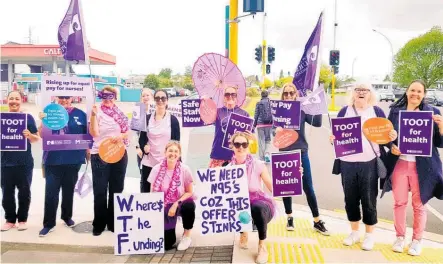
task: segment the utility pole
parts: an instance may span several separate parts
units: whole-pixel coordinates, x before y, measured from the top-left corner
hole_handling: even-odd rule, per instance
[[[267,51],[266,40],[266,33],[265,35],[266,29],[266,13],[264,13],[263,18],[263,25],[262,31],[263,29],[262,42],[262,75],[263,91],[265,88],[266,70]]]
[[[229,15],[229,17],[230,21],[234,21],[235,22],[233,22],[229,24],[230,28],[229,33],[229,56],[230,60],[236,64],[238,64],[238,21],[235,21],[234,20],[238,17],[238,0],[230,0]]]
[[[331,104],[329,109],[333,111],[337,110],[337,108],[335,105],[335,80],[335,73],[336,72],[332,71],[331,90]],[[336,50],[336,32],[338,24],[337,21],[337,0],[335,0],[334,7],[334,34],[333,45],[333,49]]]

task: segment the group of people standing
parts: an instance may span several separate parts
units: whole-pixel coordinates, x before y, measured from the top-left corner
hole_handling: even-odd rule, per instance
[[[68,110],[69,116],[68,126],[59,133],[84,134],[89,132],[93,139],[93,147],[89,150],[47,151],[43,156],[43,168],[46,181],[44,219],[40,236],[45,236],[55,228],[60,188],[62,192],[61,218],[68,227],[73,227],[75,223],[72,218],[73,196],[81,165],[91,161],[94,201],[93,236],[99,236],[106,228],[113,233],[114,227],[113,194],[123,192],[128,159],[126,150],[120,161],[111,164],[103,161],[98,153],[99,144],[107,139],[124,144],[126,148],[135,146],[141,175],[140,188],[141,193],[165,192],[165,249],[171,249],[176,242],[176,225],[178,215],[182,218],[184,233],[178,245],[178,250],[185,250],[192,244],[191,233],[195,219],[196,205],[194,201],[193,178],[191,170],[181,159],[180,126],[178,119],[168,111],[168,93],[158,89],[153,95],[149,89],[143,89],[141,99],[146,107],[146,130],[133,134],[133,145],[129,145],[130,131],[128,119],[115,103],[117,92],[113,87],[105,86],[98,96],[102,99],[101,105],[93,107],[88,132],[86,114],[81,110],[71,106],[72,98],[68,96],[57,96],[57,102]],[[385,145],[378,145],[367,141],[363,141],[363,153],[338,159],[334,163],[334,174],[340,174],[345,198],[345,208],[353,232],[342,242],[349,246],[360,242],[359,222],[362,218],[360,211],[360,202],[363,210],[363,222],[366,226],[366,233],[362,246],[363,250],[371,250],[374,245],[372,234],[377,221],[377,198],[379,187],[385,192],[392,190],[394,195],[394,223],[397,235],[393,250],[402,253],[405,246],[406,210],[409,189],[411,190],[414,213],[413,240],[409,248],[409,254],[418,256],[421,252],[421,241],[426,222],[426,209],[424,205],[433,197],[443,199],[442,164],[436,147],[443,147],[443,120],[439,110],[424,103],[425,85],[419,81],[413,81],[404,96],[392,105],[388,118],[394,124],[394,128],[389,135],[392,142]],[[275,215],[276,207],[274,199],[268,195],[264,188],[272,192],[272,179],[266,167],[268,147],[271,140],[271,135],[283,131],[282,127],[273,127],[269,119],[269,100],[267,92],[262,92],[262,100],[257,104],[253,132],[237,132],[230,138],[230,149],[223,148],[222,143],[230,115],[234,113],[248,117],[248,113],[237,105],[238,90],[234,87],[225,87],[223,97],[224,106],[217,109],[214,138],[210,155],[209,168],[246,164],[252,218],[258,232],[259,244],[257,263],[266,263],[268,254],[265,243],[268,224]],[[27,129],[22,132],[28,140],[28,149],[24,152],[1,152],[3,201],[6,221],[1,230],[6,231],[18,225],[18,230],[25,230],[30,201],[30,188],[32,179],[33,161],[30,144],[39,140],[39,131],[32,116],[28,115]],[[400,154],[397,144],[399,110],[422,111],[433,111],[434,128],[432,157],[417,157]],[[325,222],[321,220],[313,183],[305,129],[305,123],[318,128],[322,126],[322,115],[308,115],[302,110],[298,140],[279,152],[301,150],[301,166],[303,189],[312,213],[314,230],[324,235],[329,235]],[[371,86],[357,85],[351,92],[349,104],[339,111],[338,117],[362,116],[362,122],[373,117],[385,117],[383,110],[375,105],[376,98]],[[295,230],[291,197],[284,197],[283,201],[287,219],[286,230],[291,231]],[[281,100],[296,101],[299,95],[296,87],[290,82],[282,87]],[[8,96],[9,112],[20,112],[22,97],[19,92],[13,91]],[[376,168],[377,156],[382,159],[388,169],[388,177],[380,183]],[[257,128],[260,152],[259,159],[253,157],[249,151],[250,140],[256,140],[254,133]],[[239,244],[241,248],[248,248],[248,233],[241,233]],[[19,207],[16,213],[15,188],[19,190],[18,198]],[[155,111],[148,111],[151,101],[155,101]]]

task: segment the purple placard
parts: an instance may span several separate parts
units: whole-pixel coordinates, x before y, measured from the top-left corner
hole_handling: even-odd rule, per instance
[[[139,102],[134,105],[132,112],[132,116],[130,126],[131,130],[138,131],[146,131],[146,106],[142,103]]]
[[[182,123],[182,127],[201,127],[206,125],[203,121],[200,116],[200,99],[186,99],[181,101]]]
[[[273,122],[274,126],[289,129],[300,130],[301,114],[301,103],[298,101],[289,101],[275,100],[271,100],[271,109],[273,116]]]
[[[248,131],[252,131],[253,119],[240,115],[233,113],[231,113],[228,122],[228,124],[225,131],[222,148],[230,149],[229,146],[229,141],[231,137],[234,133],[238,131],[243,132]]]
[[[91,134],[74,134],[52,135],[51,130],[43,126],[42,129],[42,133],[46,136],[42,137],[43,145],[43,151],[64,150],[73,150],[90,149],[93,143]]]
[[[1,151],[27,151],[27,140],[23,134],[23,132],[27,127],[27,114],[23,113],[0,113],[1,125]]]
[[[428,157],[432,156],[433,128],[434,123],[432,118],[433,112],[431,111],[400,111],[399,118],[399,128],[398,141],[400,152],[405,155],[422,156]]]
[[[355,117],[335,118],[331,119],[332,127],[332,133],[335,137],[334,143],[335,153],[336,158],[348,156],[358,154],[363,152],[362,135],[362,130],[361,117]]]
[[[301,154],[299,150],[294,152],[278,153],[272,153],[271,159],[272,169],[273,191],[273,196],[276,197],[297,196],[302,195],[302,176],[300,172],[301,158]]]

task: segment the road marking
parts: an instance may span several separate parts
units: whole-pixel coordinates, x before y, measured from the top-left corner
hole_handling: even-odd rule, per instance
[[[433,207],[428,204],[430,203],[426,204],[426,206],[430,212],[432,212],[439,220],[443,222],[443,215],[441,214],[435,209]]]

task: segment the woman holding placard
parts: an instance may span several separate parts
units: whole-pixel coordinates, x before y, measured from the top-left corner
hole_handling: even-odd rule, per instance
[[[114,193],[121,193],[124,188],[124,184],[126,169],[128,161],[126,148],[129,144],[129,126],[128,119],[125,115],[114,103],[118,92],[112,86],[105,86],[98,94],[98,98],[103,99],[100,107],[93,106],[89,131],[94,140],[91,152],[91,160],[94,200],[93,236],[99,236],[104,231],[106,226],[112,233],[114,230]],[[109,186],[109,196],[108,193],[108,184]]]
[[[362,218],[360,211],[360,202],[362,206],[363,218],[363,222],[366,227],[366,234],[362,246],[362,250],[372,250],[374,246],[373,232],[374,228],[377,223],[377,206],[378,184],[377,161],[377,157],[386,156],[386,152],[383,145],[379,145],[369,141],[362,133],[361,138],[362,138],[363,152],[361,153],[336,159],[334,165],[334,174],[341,174],[343,188],[345,200],[345,207],[348,219],[350,221],[352,232],[343,242],[344,245],[351,246],[360,242],[359,223]],[[350,93],[348,106],[343,107],[339,112],[337,118],[360,116],[362,124],[368,120],[375,117],[384,118],[386,117],[382,109],[376,106],[376,95],[370,85],[362,84],[357,84]],[[393,129],[389,133],[389,142],[396,139],[397,134]],[[331,144],[333,144],[335,138],[332,134],[330,137]]]
[[[26,119],[25,130],[16,132],[26,137],[26,151],[1,151],[1,173],[2,205],[5,212],[6,223],[2,226],[1,231],[6,231],[16,227],[16,222],[18,222],[18,230],[22,231],[27,229],[27,221],[29,208],[31,200],[31,184],[34,165],[34,161],[31,150],[31,143],[37,142],[40,138],[37,132],[37,127],[34,119],[31,114],[26,114]],[[10,113],[21,113],[20,109],[23,101],[23,95],[17,91],[12,91],[7,95],[8,108]],[[16,209],[15,193],[17,188],[18,190],[18,212]],[[7,141],[2,139],[2,146]],[[7,127],[3,123],[2,127]]]
[[[72,221],[74,193],[75,185],[78,179],[78,174],[81,167],[84,163],[90,150],[64,150],[44,151],[43,156],[43,167],[45,175],[45,201],[44,212],[43,229],[39,232],[39,236],[44,237],[54,230],[56,223],[57,210],[59,202],[60,189],[62,192],[61,217],[67,227],[74,227],[76,222]],[[72,96],[56,96],[56,103],[65,108],[68,113],[69,119],[67,124],[62,130],[52,130],[52,134],[87,134],[87,117],[85,112],[77,108],[72,106]],[[40,113],[41,120],[47,115]],[[39,132],[43,128],[40,125]]]
[[[443,148],[443,117],[438,109],[429,105],[425,104],[424,99],[426,92],[426,88],[425,83],[419,80],[415,80],[408,87],[405,94],[396,102],[392,104],[388,119],[393,123],[394,129],[398,131],[401,137],[402,131],[399,131],[401,111],[432,111],[433,126],[432,135],[425,137],[432,142],[431,149],[431,156],[418,156],[402,154],[398,146],[398,140],[395,141],[387,158],[388,177],[384,185],[383,192],[392,190],[394,199],[394,222],[397,238],[392,247],[393,251],[403,253],[405,245],[406,221],[406,209],[408,202],[408,192],[412,191],[412,205],[414,214],[414,218],[412,242],[409,246],[408,255],[419,256],[422,250],[421,241],[426,226],[427,214],[425,204],[434,197],[443,201],[443,187],[442,164],[439,153],[437,148]]]
[[[265,244],[267,229],[267,225],[271,220],[275,214],[275,206],[273,199],[262,190],[262,182],[268,190],[272,192],[272,181],[265,164],[261,161],[253,158],[249,151],[250,136],[248,133],[240,132],[236,132],[231,138],[230,145],[234,153],[230,163],[232,165],[238,165],[245,164],[248,178],[249,195],[251,206],[251,213],[254,223],[257,227],[259,239],[258,255],[256,261],[258,263],[266,263],[268,258],[268,253]],[[244,249],[248,249],[248,233],[242,232],[240,238],[240,247]]]
[[[145,114],[148,115],[149,113],[150,105],[153,100],[153,95],[150,89],[146,88],[143,88],[142,91],[141,98],[140,102],[144,105],[145,109]],[[139,143],[140,131],[135,131],[133,138],[133,141],[135,145],[137,156],[137,161],[138,167],[141,168],[141,161],[143,156],[143,152],[139,145]],[[140,117],[146,118],[144,114],[144,113],[140,113]],[[142,187],[142,178],[140,184]],[[140,173],[142,172],[141,169],[140,169]]]
[[[312,180],[310,162],[308,154],[308,144],[305,135],[305,122],[315,127],[321,127],[322,123],[322,114],[313,116],[314,115],[305,114],[303,110],[301,110],[300,121],[300,128],[298,131],[298,140],[287,147],[278,150],[282,152],[284,151],[301,150],[301,161],[304,171],[302,178],[303,190],[306,196],[308,204],[311,210],[314,220],[313,229],[324,235],[329,235],[329,233],[325,226],[325,224],[320,218],[318,206]],[[298,97],[298,91],[293,83],[285,83],[282,89],[281,100],[286,101],[296,101]],[[287,223],[286,230],[290,231],[294,231],[294,224],[292,214],[292,197],[283,197],[283,201],[287,218]],[[277,127],[275,130],[276,134],[281,133],[285,130],[281,127]]]
[[[176,242],[176,233],[175,229],[177,220],[177,216],[181,216],[183,224],[184,232],[183,237],[177,247],[178,250],[184,250],[188,249],[192,242],[191,237],[191,232],[195,219],[195,204],[193,200],[193,179],[191,171],[189,167],[180,161],[181,151],[180,143],[176,141],[171,141],[166,145],[164,154],[166,157],[158,164],[153,167],[148,179],[152,186],[152,192],[164,192],[165,232],[165,250],[170,250]]]
[[[154,95],[154,99],[156,103],[156,108],[154,114],[148,114],[146,118],[146,123],[147,131],[140,131],[139,146],[143,149],[142,168],[141,184],[140,188],[142,193],[150,192],[151,186],[150,182],[147,181],[153,167],[158,164],[161,163],[164,158],[164,149],[170,140],[180,141],[180,125],[178,119],[167,111],[168,101],[168,94],[163,90],[157,90]]]

